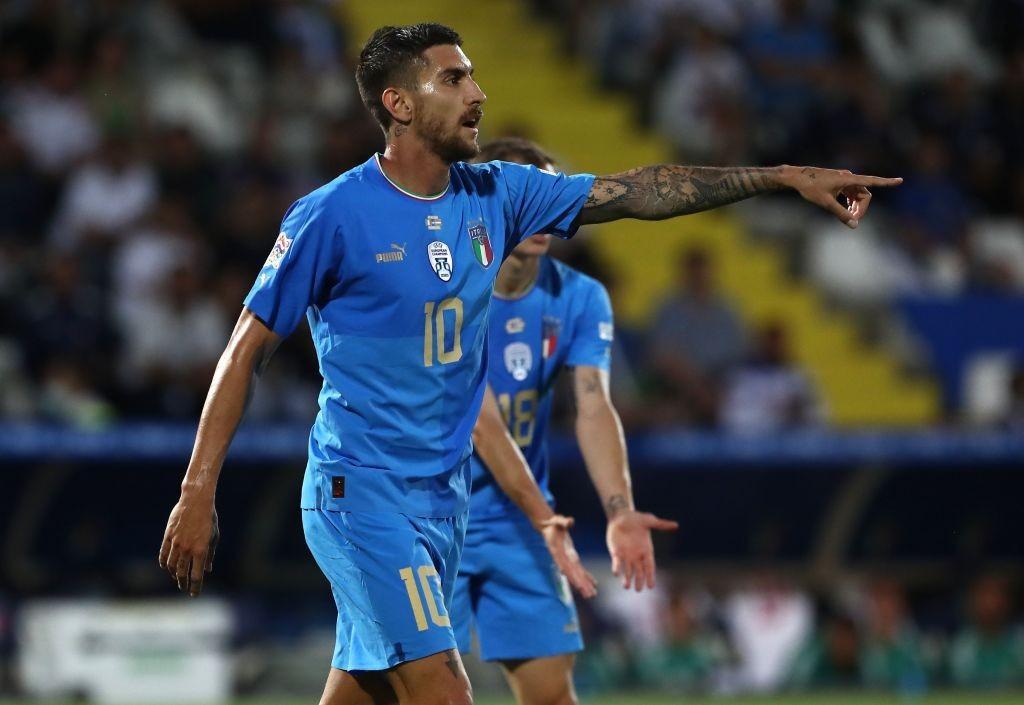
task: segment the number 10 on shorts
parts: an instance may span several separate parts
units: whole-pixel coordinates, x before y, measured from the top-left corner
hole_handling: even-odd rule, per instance
[[[441,614],[431,589],[429,580],[432,576],[440,586],[440,579],[436,569],[428,564],[418,567],[419,588],[416,584],[412,567],[407,567],[400,569],[399,574],[406,588],[418,631],[424,631],[429,629],[423,604],[425,599],[431,621],[435,626],[444,627],[451,627],[450,620],[447,614]],[[422,588],[422,599],[418,589]]]

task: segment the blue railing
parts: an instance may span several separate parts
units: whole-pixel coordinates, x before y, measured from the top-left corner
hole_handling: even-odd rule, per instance
[[[810,431],[747,437],[680,430],[632,435],[628,444],[633,465],[655,468],[730,466],[744,467],[839,466],[872,463],[907,465],[1024,464],[1024,436],[1001,432],[971,432],[940,430],[902,431]],[[114,426],[100,431],[84,431],[44,425],[0,424],[0,464],[9,466],[20,461],[137,462],[146,461],[187,462],[195,435],[194,424],[139,423]],[[300,462],[304,460],[309,428],[290,425],[243,425],[233,441],[229,459],[246,462]],[[571,435],[555,434],[551,440],[551,459],[557,463],[578,463],[579,455]]]

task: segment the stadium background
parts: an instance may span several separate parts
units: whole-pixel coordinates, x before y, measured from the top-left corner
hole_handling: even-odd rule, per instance
[[[191,444],[196,413],[238,307],[290,201],[367,157],[382,141],[353,90],[352,59],[374,26],[432,19],[458,28],[488,98],[482,138],[518,133],[538,140],[569,170],[605,173],[647,163],[809,163],[907,179],[898,191],[879,194],[857,232],[845,231],[793,197],[768,197],[709,214],[654,224],[623,222],[587,229],[557,254],[609,284],[619,321],[613,389],[628,432],[638,504],[682,523],[679,534],[660,541],[661,588],[648,596],[625,595],[607,576],[602,515],[564,422],[553,447],[560,508],[578,519],[577,542],[602,580],[601,596],[580,608],[589,647],[578,668],[579,690],[592,702],[657,702],[754,693],[788,702],[883,702],[910,696],[942,702],[1015,702],[1024,697],[1024,634],[1021,630],[1024,354],[1024,53],[1018,40],[1024,9],[1020,0],[719,0],[221,1],[13,0],[0,13],[0,698],[69,697],[145,702],[147,687],[178,703],[203,689],[270,702],[312,702],[322,685],[333,631],[331,596],[304,547],[296,510],[307,425],[315,411],[316,368],[308,338],[298,333],[279,350],[225,470],[218,499],[223,539],[207,594],[197,603],[178,598],[154,560]],[[495,671],[473,663],[473,683],[485,699],[504,692]]]

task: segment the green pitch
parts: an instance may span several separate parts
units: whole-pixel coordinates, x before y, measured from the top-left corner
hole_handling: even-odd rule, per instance
[[[944,693],[918,697],[876,694],[834,695],[818,695],[812,694],[758,698],[743,697],[737,698],[720,698],[670,696],[654,694],[636,694],[583,698],[582,705],[911,705],[1021,705],[1024,701],[1024,692],[985,695]],[[231,705],[314,705],[316,697],[301,699],[292,698],[274,699],[265,698],[235,700]],[[0,705],[82,705],[82,701],[71,702],[55,701],[0,700]],[[512,698],[490,697],[484,696],[476,699],[476,705],[514,705]]]

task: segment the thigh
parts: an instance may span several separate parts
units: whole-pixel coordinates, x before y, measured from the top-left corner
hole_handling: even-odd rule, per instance
[[[571,654],[558,655],[534,659],[502,662],[503,671],[518,705],[574,705],[578,702],[574,688],[572,674],[575,657]]]
[[[331,668],[319,705],[395,705],[399,703],[398,697],[384,673],[377,672],[353,673]]]
[[[478,578],[478,596],[474,617],[483,659],[488,661],[533,659],[576,652],[582,648],[576,609],[567,582],[551,558],[540,535],[525,521],[495,523],[487,529],[492,534],[487,549],[500,558],[493,560]]]
[[[382,671],[402,663],[445,651],[456,646],[441,583],[446,569],[442,557],[451,554],[452,531],[445,531],[445,520],[412,519],[401,514],[336,512],[304,509],[303,521],[307,542],[318,564],[330,582],[338,609],[336,644],[332,665],[336,669],[349,672]]]

